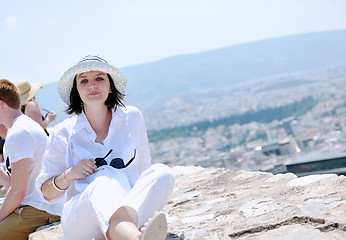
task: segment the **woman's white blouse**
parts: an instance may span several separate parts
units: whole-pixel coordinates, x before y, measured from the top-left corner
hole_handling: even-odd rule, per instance
[[[125,168],[121,169],[116,169],[108,165],[99,167],[96,171],[102,171],[105,167],[112,171],[123,171],[127,177],[131,187],[132,187],[143,171],[150,167],[151,161],[149,146],[144,118],[137,108],[128,106],[129,107],[118,107],[112,111],[112,119],[109,127],[108,134],[103,144],[95,142],[96,135],[88,121],[84,112],[71,118],[66,120],[55,126],[50,135],[45,153],[43,159],[42,169],[40,174],[36,181],[36,187],[38,188],[42,198],[41,185],[48,179],[58,175],[68,168],[72,167],[78,163],[81,159],[102,158],[112,149],[111,154],[105,159],[108,164],[115,158],[122,158],[125,165],[135,155],[133,162]],[[62,197],[67,197],[64,201],[69,199],[76,194],[83,191],[94,178],[96,174],[90,174],[87,178],[75,180],[70,186],[66,192],[66,196],[61,197],[47,202],[52,202],[60,201]]]

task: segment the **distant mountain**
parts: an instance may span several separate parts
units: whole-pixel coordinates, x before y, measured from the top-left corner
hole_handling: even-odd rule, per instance
[[[155,62],[124,68],[122,70],[129,80],[128,92],[132,95],[134,101],[139,102],[148,98],[156,99],[169,94],[179,93],[194,88],[204,89],[212,87],[218,87],[249,80],[255,78],[286,73],[316,69],[342,62],[346,62],[346,30],[337,31],[302,34],[244,44],[195,54],[172,57]]]
[[[274,75],[313,70],[346,62],[346,30],[308,33],[254,42],[198,53],[172,57],[149,63],[127,67],[121,69],[128,78],[127,99],[127,104],[135,105],[144,110],[154,102],[164,97],[197,89],[204,89],[227,86],[238,83]],[[64,106],[57,93],[57,82],[45,85],[38,95],[38,99],[42,106],[59,112]]]

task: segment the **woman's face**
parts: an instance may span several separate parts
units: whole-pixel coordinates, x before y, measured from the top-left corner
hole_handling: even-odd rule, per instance
[[[109,79],[106,73],[99,71],[92,71],[83,73],[77,75],[76,79],[77,89],[82,100],[84,105],[87,105],[93,103],[104,103],[106,100],[110,92],[111,92]]]

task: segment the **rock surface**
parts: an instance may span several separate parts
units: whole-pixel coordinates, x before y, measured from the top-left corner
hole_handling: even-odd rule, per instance
[[[313,175],[299,178],[290,173],[274,175],[270,173],[238,171],[196,167],[181,167],[177,166],[172,168],[176,179],[175,188],[170,200],[167,204],[164,211],[168,214],[168,231],[167,240],[180,239],[235,239],[239,240],[252,239],[261,239],[270,240],[274,239],[287,240],[313,239],[315,240],[346,239],[346,177],[332,174],[320,175]],[[29,236],[31,240],[61,239],[62,234],[61,225],[57,224],[37,231]]]

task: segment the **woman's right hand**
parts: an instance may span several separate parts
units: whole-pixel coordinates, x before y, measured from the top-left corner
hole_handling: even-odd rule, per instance
[[[79,163],[72,167],[67,169],[60,174],[47,180],[43,183],[41,187],[43,195],[44,195],[45,199],[50,200],[61,196],[63,191],[67,190],[70,185],[74,180],[78,179],[82,179],[93,173],[97,167],[94,159],[82,159]]]
[[[94,159],[82,159],[80,162],[73,167],[67,170],[67,171],[65,174],[65,178],[66,180],[71,182],[76,179],[81,179],[85,178],[91,174],[95,171],[97,167]]]

